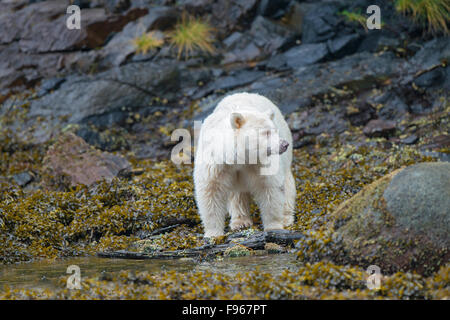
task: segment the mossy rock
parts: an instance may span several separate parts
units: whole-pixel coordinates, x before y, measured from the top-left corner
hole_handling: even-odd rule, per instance
[[[226,249],[223,255],[227,257],[236,257],[247,256],[251,253],[249,249],[242,245],[238,244],[234,246]]]
[[[421,163],[402,169],[396,170],[362,189],[358,194],[341,204],[333,214],[328,226],[332,232],[331,244],[335,247],[327,253],[337,262],[355,264],[365,268],[372,264],[378,265],[383,273],[391,273],[399,271],[414,271],[428,275],[450,260],[450,163]]]

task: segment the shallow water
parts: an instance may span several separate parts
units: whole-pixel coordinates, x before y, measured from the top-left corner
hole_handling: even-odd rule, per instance
[[[43,261],[11,265],[4,265],[0,266],[0,290],[6,285],[15,288],[55,288],[56,279],[69,275],[65,272],[70,265],[76,265],[80,267],[82,278],[87,277],[97,277],[103,272],[111,273],[121,271],[121,270],[138,272],[145,271],[155,274],[173,270],[178,272],[203,271],[216,272],[233,275],[239,272],[251,271],[259,267],[261,271],[273,274],[280,274],[283,270],[288,269],[292,270],[299,266],[296,256],[292,254],[279,254],[273,255],[238,257],[199,263],[192,260],[181,259],[177,260],[141,260],[109,259],[93,257],[72,258],[53,261]]]

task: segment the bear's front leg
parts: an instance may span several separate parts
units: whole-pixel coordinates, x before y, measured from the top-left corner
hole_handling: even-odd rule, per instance
[[[267,184],[262,184],[262,187],[255,190],[254,197],[261,212],[261,216],[265,231],[279,229],[283,229],[284,225],[284,201],[285,203],[283,188],[276,186],[267,186]]]
[[[204,236],[208,238],[221,236],[224,234],[225,220],[227,212],[226,204],[228,195],[221,184],[217,182],[205,182],[196,184],[196,191],[197,205],[204,229]]]

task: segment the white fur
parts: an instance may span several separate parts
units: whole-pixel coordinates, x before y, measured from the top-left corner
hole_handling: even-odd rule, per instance
[[[214,111],[204,122],[201,128],[195,160],[194,173],[195,194],[200,216],[204,227],[205,237],[223,236],[227,211],[231,216],[230,226],[232,230],[246,228],[252,225],[249,209],[250,195],[254,198],[261,212],[264,230],[281,229],[292,224],[296,193],[295,184],[291,169],[292,155],[292,135],[286,122],[279,109],[268,99],[258,94],[238,93],[226,97],[218,104]],[[203,161],[199,161],[199,154],[208,154],[221,139],[225,139],[226,143],[225,149],[232,150],[235,144],[227,142],[234,138],[227,135],[231,134],[237,135],[244,134],[245,130],[258,128],[262,126],[266,129],[277,129],[280,137],[289,143],[288,149],[279,156],[279,165],[277,173],[272,175],[260,175],[261,164],[217,164],[203,156]],[[233,130],[231,121],[237,112],[246,120],[241,128]]]

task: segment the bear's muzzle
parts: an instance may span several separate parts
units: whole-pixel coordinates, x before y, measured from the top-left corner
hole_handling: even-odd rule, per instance
[[[289,147],[289,143],[285,140],[280,139],[279,148],[279,153],[280,155],[285,152],[288,148]]]

